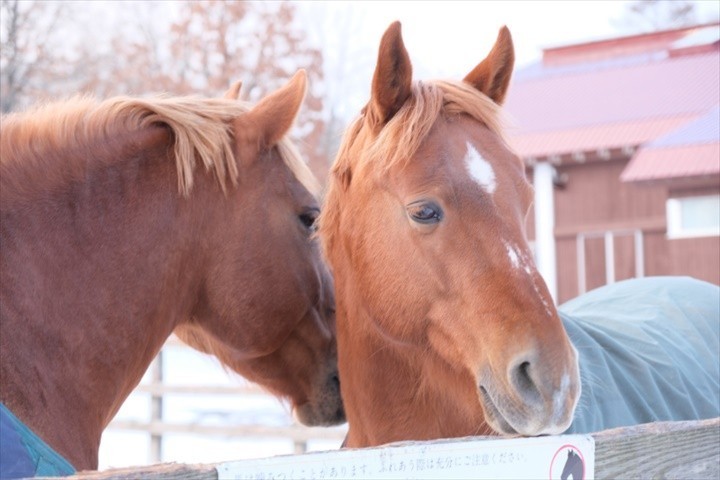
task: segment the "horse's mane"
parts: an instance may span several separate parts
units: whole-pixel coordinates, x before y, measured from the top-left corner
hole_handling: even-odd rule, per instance
[[[109,143],[115,138],[155,126],[164,126],[170,130],[174,143],[173,147],[178,176],[178,189],[184,195],[188,195],[193,185],[193,170],[199,161],[206,169],[213,170],[222,190],[226,191],[228,178],[233,185],[237,185],[239,172],[233,153],[233,120],[252,108],[248,103],[222,98],[176,97],[162,96],[147,98],[118,97],[100,101],[84,96],[37,106],[23,113],[15,113],[2,117],[0,131],[0,166],[4,167],[2,183],[9,184],[14,170],[54,168],[49,162],[57,162],[57,152],[97,147],[98,144]],[[298,179],[313,192],[317,192],[317,182],[290,140],[284,137],[277,145],[282,158]],[[87,159],[68,155],[66,161],[88,163]],[[68,173],[73,168],[63,168]]]
[[[366,107],[363,114],[354,120],[346,131],[330,175],[326,200],[319,222],[326,252],[334,237],[333,227],[338,225],[341,202],[339,196],[354,169],[368,166],[377,171],[379,175],[385,175],[391,168],[404,166],[417,151],[432,127],[441,114],[449,116],[467,114],[485,125],[507,145],[507,138],[503,131],[504,121],[500,107],[488,97],[467,83],[447,80],[438,80],[429,82],[415,82],[412,87],[411,95],[399,110],[382,128],[376,138],[372,139],[361,154],[350,152],[364,130],[380,124],[371,108]]]
[[[473,87],[463,82],[453,81],[438,80],[430,82],[416,82],[413,86],[411,95],[400,109],[382,129],[380,133],[368,147],[362,161],[368,163],[384,172],[396,166],[401,166],[414,155],[441,113],[448,115],[467,114],[484,124],[504,140],[503,124],[500,107]],[[354,144],[365,122],[378,124],[380,119],[374,118],[374,110],[367,108],[365,115],[359,117],[350,125],[344,138],[333,171],[338,172],[352,166],[347,163],[356,160],[348,151],[350,146]]]

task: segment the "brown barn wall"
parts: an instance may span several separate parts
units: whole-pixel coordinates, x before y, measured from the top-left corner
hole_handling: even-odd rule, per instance
[[[558,299],[559,304],[573,297],[577,296],[577,266],[576,243],[575,238],[564,237],[556,239],[557,271],[557,279],[558,283],[557,287]]]
[[[643,232],[644,259],[645,275],[687,275],[720,285],[720,238],[712,237],[681,239],[668,239],[666,233],[666,201],[669,197],[668,187],[663,185],[645,186],[620,182],[619,177],[628,162],[627,157],[586,163],[571,163],[557,167],[559,175],[566,178],[566,185],[555,189],[555,220],[558,284],[558,303],[562,303],[578,295],[576,234],[599,231],[640,228]],[[603,238],[587,238],[585,242],[586,268],[586,290],[605,285],[605,251]],[[635,255],[632,235],[619,235],[614,238],[615,281],[635,277]],[[528,235],[534,239],[533,211],[528,216]],[[720,188],[709,189],[716,194]],[[707,194],[709,190],[705,189],[700,193]],[[532,180],[531,170],[528,177]]]
[[[567,183],[565,187],[555,191],[556,213],[556,229],[562,231],[567,229],[587,231],[596,227],[619,226],[637,218],[665,218],[665,209],[666,189],[661,187],[638,187],[634,185],[620,182],[619,178],[628,160],[610,161],[570,165],[559,167],[559,173],[567,175]]]
[[[667,240],[668,248],[668,270],[666,274],[679,275],[687,275],[716,284],[720,284],[720,239],[716,237],[704,237],[700,238],[676,239]]]

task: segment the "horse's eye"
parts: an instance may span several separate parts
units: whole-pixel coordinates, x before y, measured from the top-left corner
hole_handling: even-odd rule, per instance
[[[316,222],[317,218],[320,213],[318,209],[310,209],[299,215],[299,218],[302,224],[308,229],[313,232],[317,229]]]
[[[407,207],[408,213],[411,219],[416,222],[423,224],[432,224],[440,222],[442,219],[442,210],[435,202],[423,201],[412,204]]]

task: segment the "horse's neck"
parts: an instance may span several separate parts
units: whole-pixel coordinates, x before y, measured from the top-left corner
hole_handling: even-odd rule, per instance
[[[349,426],[348,447],[379,445],[394,441],[431,439],[486,434],[490,432],[483,420],[481,408],[472,390],[463,381],[468,379],[458,377],[458,372],[448,371],[446,365],[424,349],[390,342],[372,325],[374,321],[363,307],[358,305],[338,305],[338,331],[341,384]],[[448,386],[438,383],[448,379],[461,385]],[[447,391],[462,392],[464,395],[448,396]],[[353,325],[352,333],[346,330],[348,325]],[[356,369],[358,363],[363,365]]]
[[[170,159],[160,162],[138,157],[114,166],[89,172],[86,182],[48,195],[17,210],[2,212],[2,287],[0,291],[2,326],[2,401],[72,462],[76,468],[95,468],[97,459],[83,455],[88,449],[88,442],[98,445],[101,433],[136,384],[175,325],[193,306],[179,300],[192,298],[196,280],[188,273],[195,271],[186,232],[194,228],[184,219],[188,201],[177,198],[175,170]],[[71,429],[52,429],[61,417],[63,423],[77,425],[83,438],[74,437]],[[152,149],[156,155],[166,149]]]

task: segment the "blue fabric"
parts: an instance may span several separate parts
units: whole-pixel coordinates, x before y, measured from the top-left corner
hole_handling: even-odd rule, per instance
[[[720,287],[687,277],[650,277],[619,282],[590,292],[560,306],[559,312],[569,336],[579,353],[582,392],[573,423],[567,433],[589,433],[611,428],[658,421],[676,421],[720,417]]]
[[[20,436],[16,430],[15,425],[10,416],[6,412],[6,408],[0,404],[0,479],[20,478],[30,476],[34,476],[35,466]]]
[[[76,472],[72,465],[50,447],[7,409],[4,405],[0,402],[0,480],[42,476],[60,476],[71,475]]]

